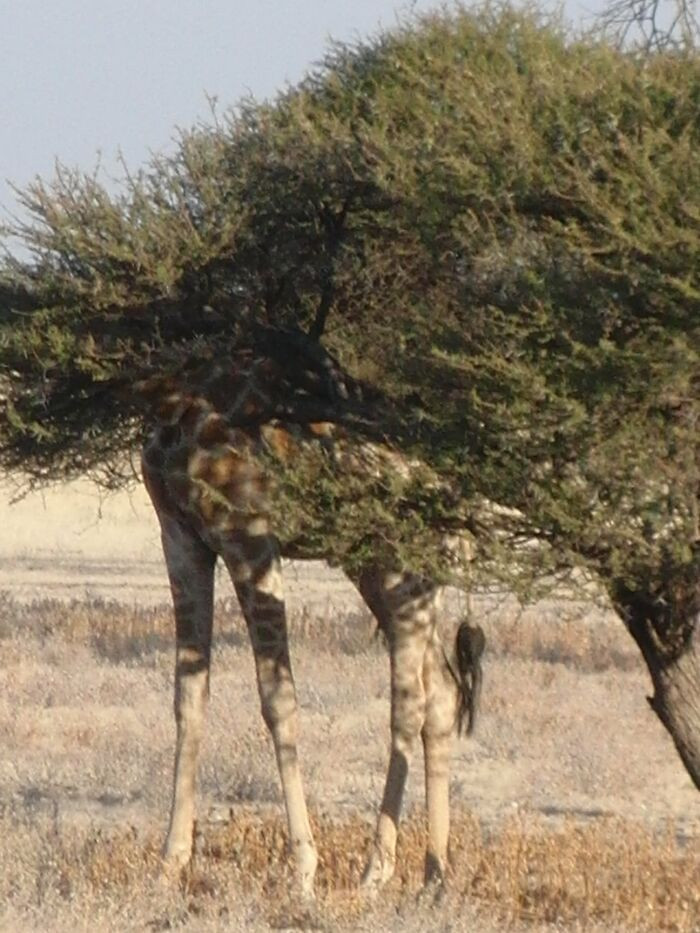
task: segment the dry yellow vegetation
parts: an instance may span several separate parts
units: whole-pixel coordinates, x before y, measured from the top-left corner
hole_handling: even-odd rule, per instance
[[[388,662],[366,615],[295,612],[290,622],[302,714],[303,763],[321,856],[316,908],[303,911],[289,899],[284,826],[270,745],[259,714],[252,664],[244,630],[225,603],[218,606],[210,722],[202,770],[198,846],[193,870],[181,886],[166,886],[158,876],[158,854],[167,808],[172,748],[172,633],[169,607],[126,606],[105,601],[17,603],[5,596],[0,619],[0,930],[198,930],[287,928],[341,930],[647,930],[692,933],[700,928],[700,806],[668,739],[643,702],[646,676],[623,629],[574,617],[561,626],[531,613],[521,618],[495,613],[485,621],[489,642],[482,723],[475,740],[456,744],[452,786],[454,809],[449,892],[437,903],[421,893],[423,840],[420,768],[409,789],[407,818],[401,829],[398,874],[378,903],[364,903],[357,889],[383,775],[388,733]]]

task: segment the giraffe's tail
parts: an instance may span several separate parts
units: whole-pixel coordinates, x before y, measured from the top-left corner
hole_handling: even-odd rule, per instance
[[[471,626],[465,621],[459,625],[455,641],[456,669],[453,673],[459,692],[459,704],[457,718],[458,734],[471,735],[475,728],[481,693],[483,679],[481,661],[486,642],[483,630],[478,626]]]

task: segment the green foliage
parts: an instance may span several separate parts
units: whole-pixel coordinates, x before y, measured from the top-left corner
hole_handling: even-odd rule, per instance
[[[1,462],[51,478],[112,464],[139,439],[141,402],[131,389],[141,375],[177,367],[201,347],[222,356],[253,340],[257,324],[299,329],[324,338],[348,370],[391,398],[395,417],[383,426],[388,439],[433,467],[439,479],[390,493],[309,470],[286,480],[292,537],[296,512],[313,489],[320,523],[307,531],[349,550],[358,546],[361,493],[383,534],[422,554],[451,517],[426,490],[448,487],[473,526],[480,525],[490,567],[508,571],[507,544],[539,538],[550,546],[539,554],[541,572],[581,561],[608,581],[613,598],[644,591],[654,605],[674,600],[684,618],[699,601],[698,575],[698,409],[700,325],[700,60],[695,52],[631,56],[603,43],[577,40],[537,14],[487,9],[433,14],[356,45],[334,45],[315,73],[270,104],[247,100],[218,121],[182,134],[176,153],[127,178],[121,196],[111,198],[95,179],[61,169],[50,186],[38,182],[19,196],[33,220],[14,232],[32,252],[29,260],[7,259],[0,274],[0,360],[8,403]]]

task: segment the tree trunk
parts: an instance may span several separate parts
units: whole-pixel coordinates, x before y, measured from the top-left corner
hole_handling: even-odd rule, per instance
[[[682,649],[676,656],[669,658],[664,655],[664,646],[651,636],[649,623],[630,621],[629,627],[642,652],[650,672],[654,689],[654,696],[648,698],[650,705],[672,737],[677,750],[695,786],[700,790],[700,616],[696,615],[690,635]]]

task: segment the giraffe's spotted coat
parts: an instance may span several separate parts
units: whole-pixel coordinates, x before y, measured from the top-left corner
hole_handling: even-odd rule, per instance
[[[275,536],[266,456],[271,454],[282,464],[291,463],[308,444],[321,445],[331,456],[334,469],[368,475],[388,469],[403,475],[412,468],[401,455],[377,443],[356,443],[330,421],[296,424],[262,417],[290,392],[283,370],[269,359],[245,352],[225,369],[220,365],[197,367],[179,378],[156,378],[142,388],[153,404],[155,427],[143,451],[143,476],[159,518],[175,610],[177,642],[175,709],[177,738],[173,800],[165,853],[167,860],[179,867],[189,860],[192,844],[196,766],[208,689],[215,560],[221,556],[229,570],[248,627],[253,648],[263,717],[272,734],[281,778],[291,841],[302,891],[311,892],[316,864],[316,852],[308,819],[298,760],[296,700],[288,650],[279,545]],[[426,787],[429,828],[426,877],[443,877],[447,861],[449,752],[460,696],[455,682],[453,645],[443,646],[436,625],[440,604],[440,592],[428,581],[404,571],[390,572],[369,560],[352,578],[388,639],[391,665],[391,754],[375,839],[364,877],[366,885],[376,889],[393,875],[399,816],[410,757],[417,738],[422,737],[426,766]]]

